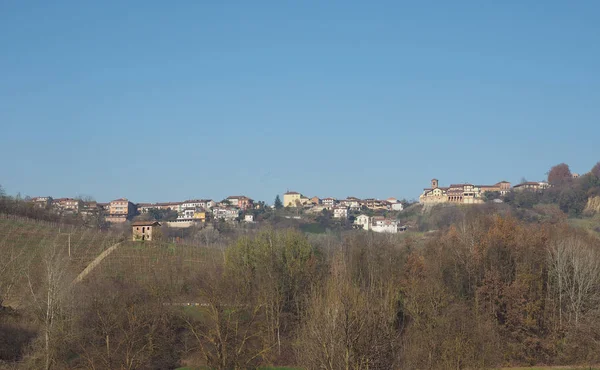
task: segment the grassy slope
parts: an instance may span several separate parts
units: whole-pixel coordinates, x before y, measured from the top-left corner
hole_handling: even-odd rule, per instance
[[[82,271],[98,254],[118,241],[119,237],[112,233],[96,231],[84,228],[64,227],[60,228],[47,223],[25,220],[0,219],[0,251],[3,257],[2,265],[5,269],[1,272],[8,275],[16,277],[15,284],[5,304],[14,305],[20,302],[19,296],[27,289],[26,282],[27,271],[40,268],[45,254],[54,247],[68,259],[67,268],[67,274],[74,277]],[[69,233],[71,241],[71,256],[68,258],[68,251]]]
[[[151,282],[158,282],[169,285],[173,292],[177,291],[181,292],[185,290],[183,284],[185,279],[204,269],[207,265],[211,265],[223,263],[223,252],[217,249],[162,242],[139,242],[127,241],[122,244],[110,255],[90,274],[89,279],[100,276],[117,278],[126,281]],[[186,298],[184,293],[181,293],[181,299]]]
[[[597,230],[600,230],[600,215],[597,215],[593,217],[579,218],[570,218],[568,221],[572,226],[579,227],[587,230],[595,235],[600,236],[600,232]]]

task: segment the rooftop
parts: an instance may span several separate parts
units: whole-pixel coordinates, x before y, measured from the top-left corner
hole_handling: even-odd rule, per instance
[[[132,223],[132,226],[160,226],[161,224],[157,221],[136,221]]]
[[[249,197],[242,195],[240,196],[228,196],[227,199],[250,199]]]

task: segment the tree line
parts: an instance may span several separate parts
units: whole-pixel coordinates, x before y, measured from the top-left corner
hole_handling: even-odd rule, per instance
[[[548,173],[548,182],[551,187],[541,192],[526,191],[520,192],[511,192],[504,198],[505,202],[519,208],[531,209],[537,204],[553,204],[558,206],[561,211],[571,217],[578,217],[585,216],[585,209],[588,199],[600,196],[600,162],[598,162],[589,172],[581,176],[574,178],[568,165],[564,163],[553,166]]]

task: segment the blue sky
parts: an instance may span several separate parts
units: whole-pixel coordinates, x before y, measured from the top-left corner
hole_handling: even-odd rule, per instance
[[[289,188],[307,195],[416,198],[434,176],[444,185],[457,182],[494,183],[498,181],[541,180],[551,165],[566,161],[574,172],[587,172],[600,158],[600,22],[600,1],[459,1],[455,2],[353,1],[95,1],[5,1],[0,4],[0,184],[11,194],[66,196],[90,195],[103,202],[125,196],[135,202],[180,200],[199,197],[221,198],[241,194],[270,202]]]

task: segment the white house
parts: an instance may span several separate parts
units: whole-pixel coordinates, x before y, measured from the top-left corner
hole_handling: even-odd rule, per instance
[[[233,208],[217,207],[212,209],[213,215],[215,220],[223,219],[226,221],[234,221],[238,216],[239,218],[239,209]]]
[[[202,204],[200,206],[206,210],[212,209],[215,205],[216,207],[216,202],[210,199],[202,199],[200,203]]]
[[[192,208],[187,208],[182,210],[179,214],[177,218],[179,220],[184,220],[193,219],[194,214],[196,210],[196,208],[194,207]]]
[[[403,210],[403,206],[402,203],[398,202],[396,203],[391,203],[391,210],[394,211],[401,211]]]
[[[358,198],[352,197],[347,197],[349,198],[340,201],[340,205],[347,207],[348,207],[351,209],[356,210],[360,209],[360,201]]]
[[[181,205],[183,209],[189,208],[193,208],[200,207],[200,200],[186,200]]]
[[[338,207],[334,207],[333,212],[333,217],[336,218],[347,218],[348,216],[348,209],[347,207],[339,206]]]
[[[181,206],[182,209],[191,208],[201,208],[206,210],[211,208],[215,206],[215,202],[211,200],[201,199],[196,199],[194,200],[186,200]]]
[[[372,224],[371,228],[374,232],[389,233],[398,233],[398,221],[394,220],[386,219],[382,217],[374,217],[372,220]]]
[[[362,214],[356,218],[354,223],[357,225],[358,225],[364,230],[370,230],[371,226],[371,220],[369,216]]]
[[[334,198],[323,198],[321,204],[322,202],[322,205],[328,209],[329,209],[333,208],[336,202],[336,199]]]
[[[253,223],[254,221],[254,215],[252,214],[246,214],[244,217],[244,221],[248,223]]]

